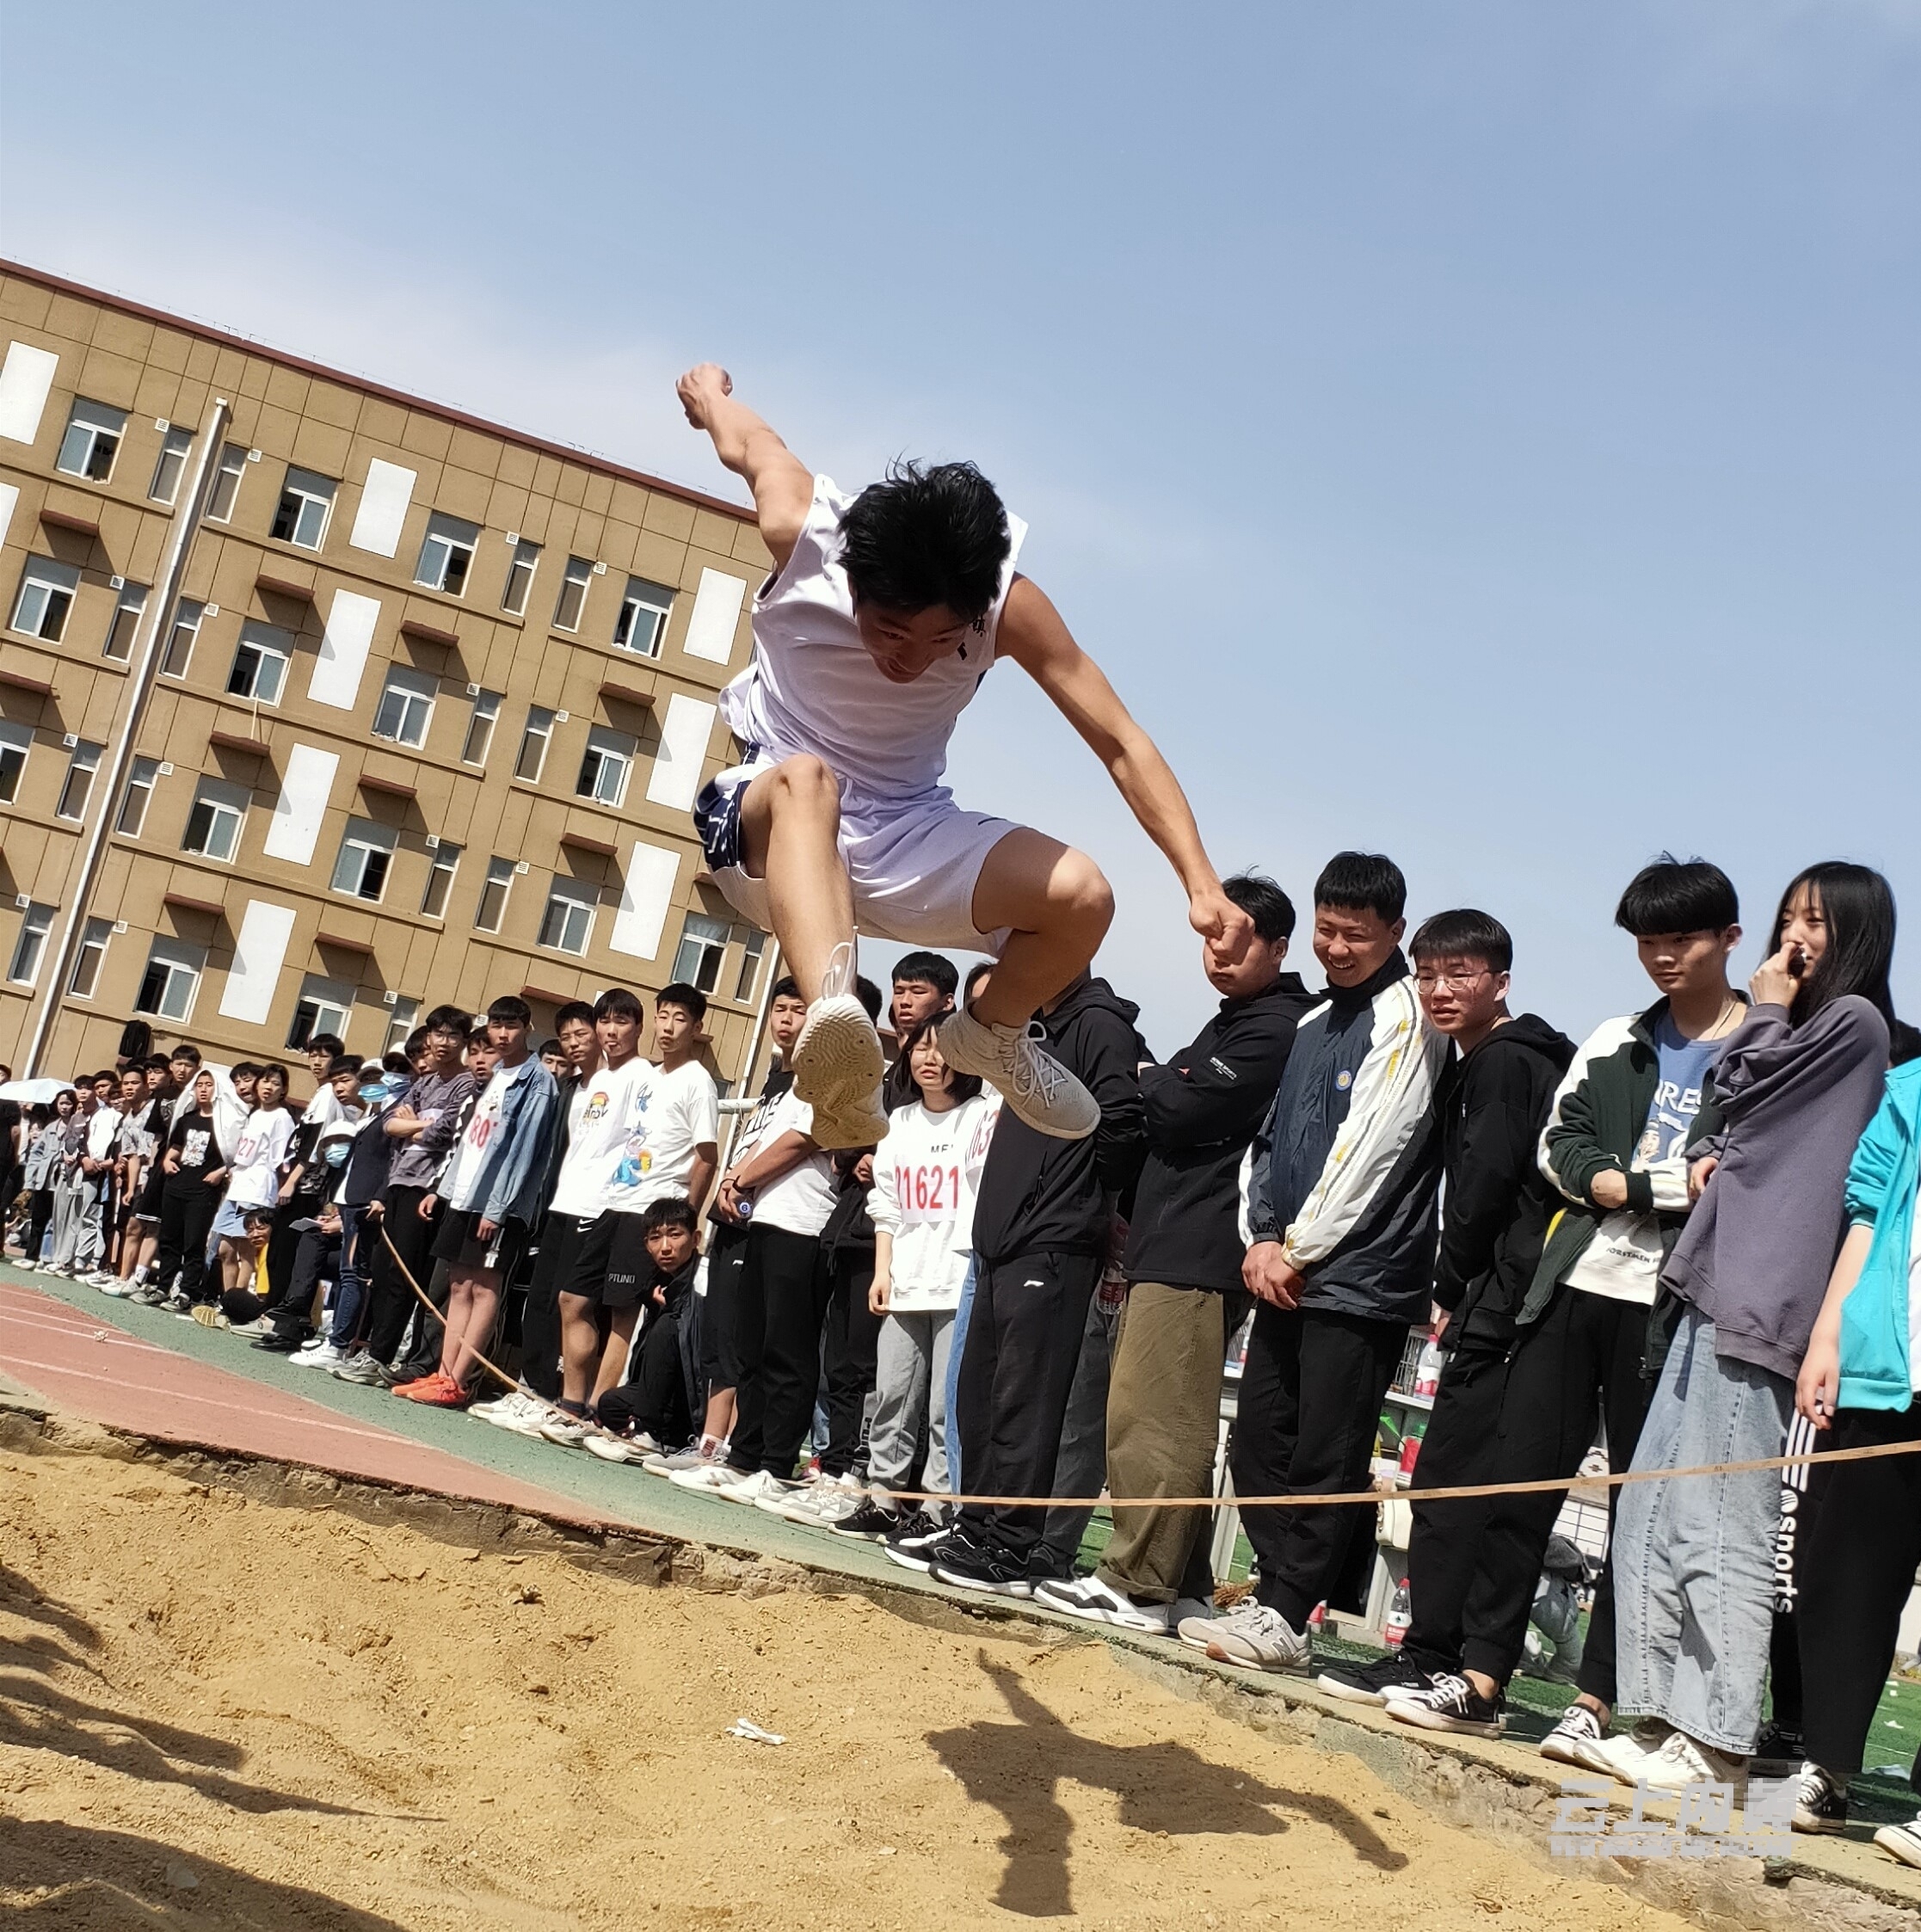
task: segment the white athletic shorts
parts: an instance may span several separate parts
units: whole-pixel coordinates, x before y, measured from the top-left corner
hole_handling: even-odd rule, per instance
[[[839,848],[852,883],[857,926],[865,934],[920,947],[956,946],[999,957],[1011,929],[984,934],[975,928],[972,909],[975,890],[988,854],[1016,825],[1011,821],[960,809],[944,787],[909,797],[874,799],[842,791]],[[740,803],[748,783],[781,760],[759,747],[748,746],[747,762],[723,772],[704,787],[693,807],[693,817],[714,881],[734,908],[766,931],[773,931],[766,882],[744,870]]]

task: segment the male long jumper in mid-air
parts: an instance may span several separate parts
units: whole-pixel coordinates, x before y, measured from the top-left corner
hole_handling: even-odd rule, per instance
[[[1092,859],[1044,834],[957,806],[941,781],[954,723],[999,657],[1025,668],[1103,763],[1137,821],[1172,864],[1189,899],[1189,920],[1223,963],[1238,960],[1253,937],[1249,917],[1224,894],[1175,775],[1039,588],[1014,569],[1024,528],[973,465],[903,465],[850,500],[825,477],[814,477],[760,415],[734,398],[728,372],[705,363],[681,377],[677,391],[690,423],[711,434],[719,461],[748,482],[774,569],[754,601],[753,660],[722,693],[721,713],[744,748],[743,760],[704,788],[694,813],[713,877],[734,908],[774,933],[810,1010],[792,1056],[797,1094],[815,1108],[814,1137],[826,1148],[871,1145],[883,1135],[881,1042],[853,990],[856,929],[918,946],[952,945],[993,954],[997,963],[973,1000],[945,1023],[939,1041],[950,1065],[992,1082],[1018,1116],[1040,1132],[1070,1140],[1093,1133],[1099,1116],[1090,1093],[1028,1033],[1031,1018],[1074,981],[1093,959],[1113,914],[1110,885]]]

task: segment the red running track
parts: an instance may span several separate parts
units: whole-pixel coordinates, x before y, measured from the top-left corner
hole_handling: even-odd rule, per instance
[[[0,1369],[59,1411],[114,1428],[176,1443],[235,1450],[416,1489],[510,1506],[587,1525],[606,1522],[576,1501],[339,1413],[332,1409],[139,1339],[100,1316],[12,1281],[0,1278]]]

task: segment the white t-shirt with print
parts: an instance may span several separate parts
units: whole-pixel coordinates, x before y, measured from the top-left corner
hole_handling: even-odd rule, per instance
[[[539,1062],[531,1056],[514,1068],[497,1067],[474,1106],[463,1131],[444,1184],[443,1193],[450,1209],[471,1213],[483,1205],[478,1197],[486,1151],[499,1126],[508,1091]]]
[[[785,1173],[753,1190],[752,1227],[771,1227],[810,1236],[819,1236],[830,1216],[836,1199],[829,1155],[821,1152],[808,1157]],[[790,1088],[767,1111],[765,1123],[755,1141],[756,1151],[765,1149],[790,1130],[810,1135],[814,1111]]]
[[[277,1170],[285,1155],[297,1124],[293,1116],[282,1108],[254,1111],[249,1117],[231,1160],[227,1201],[241,1208],[274,1205],[277,1200],[280,1183]]]
[[[670,1072],[654,1066],[651,1081],[631,1120],[627,1142],[610,1178],[606,1205],[619,1213],[639,1213],[656,1200],[686,1196],[699,1147],[717,1141],[717,1092],[711,1077],[699,1062],[689,1061]]]
[[[597,1216],[610,1205],[609,1184],[628,1141],[634,1117],[650,1091],[656,1069],[637,1054],[613,1069],[604,1068],[582,1080],[570,1102],[570,1136],[551,1207],[551,1211],[584,1218]]]

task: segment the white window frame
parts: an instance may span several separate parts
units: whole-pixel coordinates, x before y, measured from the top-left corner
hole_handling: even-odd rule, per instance
[[[98,992],[113,931],[113,921],[102,919],[89,919],[86,923],[70,979],[67,997],[91,1000]]]
[[[558,874],[551,881],[536,942],[539,947],[577,957],[585,956],[591,943],[599,897],[597,889]],[[566,940],[577,933],[578,944],[569,944]]]
[[[223,524],[230,522],[237,506],[238,492],[248,464],[249,452],[243,446],[230,443],[224,445],[219,458],[206,512],[206,520]]]
[[[691,910],[685,914],[670,979],[692,985],[705,994],[716,994],[734,930],[730,924]]]
[[[444,840],[431,852],[428,879],[422,895],[421,916],[444,921],[464,848]]]
[[[517,752],[513,776],[517,780],[532,784],[539,784],[546,757],[549,754],[557,715],[553,710],[530,705],[523,729],[523,735]],[[530,745],[538,743],[532,772],[525,770]]]
[[[418,1024],[420,1002],[417,999],[397,995],[388,1012],[381,1054],[403,1049],[407,1039]]]
[[[564,572],[563,584],[556,603],[552,628],[567,633],[577,633],[580,630],[594,565],[592,559],[570,556]]]
[[[57,908],[33,901],[23,911],[7,975],[9,983],[30,987],[34,985],[44,959]]]
[[[515,543],[502,595],[502,610],[508,614],[520,617],[525,615],[543,546],[523,538]]]
[[[77,567],[36,555],[29,556],[24,566],[9,626],[15,632],[46,643],[62,642],[79,585],[80,572]]]
[[[194,431],[183,426],[171,426],[163,433],[163,442],[148,493],[149,500],[170,507],[175,502],[193,446]]]
[[[110,481],[120,448],[126,436],[126,412],[78,396],[75,398],[54,465],[62,473],[102,484]]]
[[[391,861],[397,846],[397,834],[393,829],[369,821],[350,818],[342,834],[329,884],[330,891],[364,904],[380,904],[391,876]],[[363,889],[373,857],[381,858],[376,890],[370,895]],[[354,883],[342,883],[349,876]]]
[[[461,754],[461,763],[483,769],[489,756],[503,694],[482,690],[473,698]]]
[[[115,821],[115,834],[136,840],[140,837],[157,782],[160,761],[148,757],[136,757],[132,764]]]
[[[737,1004],[752,1005],[757,997],[760,974],[765,960],[768,935],[759,928],[749,926],[744,938],[742,963],[738,970],[733,999]]]
[[[151,1014],[182,1024],[190,1020],[206,966],[206,949],[156,935],[133,1003],[133,1012]],[[142,1006],[140,1000],[153,982],[157,970],[161,975],[154,1005]]]
[[[475,931],[497,934],[503,929],[517,867],[514,859],[496,855],[489,859],[481,894],[476,903]],[[486,923],[489,896],[498,891],[493,924]]]
[[[284,695],[292,658],[292,637],[286,631],[249,619],[243,625],[226,683],[226,694],[260,705],[277,707]],[[251,660],[246,666],[251,675],[243,679],[243,661]]]
[[[405,748],[418,750],[425,746],[431,725],[439,685],[435,678],[403,666],[390,666],[376,709],[371,735]]]
[[[337,480],[289,465],[269,531],[272,538],[314,552],[323,549],[338,489]],[[291,520],[286,517],[289,498],[299,500]],[[283,534],[281,526],[284,520],[288,525]]]
[[[430,515],[416,573],[416,584],[453,598],[461,598],[471,575],[480,535],[479,526],[436,512]]]
[[[0,721],[0,804],[14,804],[18,802],[20,787],[33,748],[34,735],[31,728],[9,721]]]
[[[250,792],[218,780],[200,779],[182,834],[182,852],[218,864],[232,864],[239,854]],[[197,846],[192,842],[199,824],[204,842]]]
[[[637,741],[631,736],[599,725],[591,728],[575,787],[576,796],[617,810],[621,807],[637,754]]]
[[[102,655],[110,661],[129,662],[140,620],[144,615],[151,587],[127,581],[122,584],[102,648]]]
[[[660,658],[674,595],[671,588],[637,576],[630,576],[612,639],[614,647],[646,659]]]
[[[172,623],[169,627],[158,671],[160,676],[185,680],[208,607],[205,602],[182,597],[177,602]]]
[[[54,813],[55,817],[73,823],[83,823],[103,754],[102,746],[82,740],[73,746]],[[76,795],[76,782],[84,779]]]
[[[354,1007],[353,988],[320,975],[309,975],[305,977],[292,1012],[284,1044],[286,1050],[305,1052],[307,1042],[316,1035],[330,1033],[345,1041]]]

